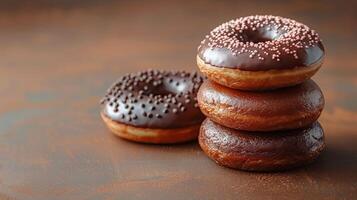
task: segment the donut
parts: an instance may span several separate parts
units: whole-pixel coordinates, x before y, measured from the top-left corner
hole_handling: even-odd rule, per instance
[[[268,91],[260,91],[258,92],[237,90],[225,87],[212,81],[205,81],[201,86],[198,92],[197,97],[200,108],[204,115],[216,122],[227,127],[249,131],[259,131],[266,132],[278,130],[285,130],[305,127],[317,120],[321,113],[324,106],[324,97],[318,85],[310,79],[299,85]]]
[[[324,58],[324,47],[317,33],[305,25],[294,20],[275,16],[258,15],[239,18],[226,22],[212,30],[205,38],[198,47],[197,62],[200,71],[210,79],[227,87],[244,90],[264,90],[285,87],[299,84],[313,76],[321,66]]]
[[[199,88],[204,79],[196,73],[190,73],[183,71],[148,70],[132,74],[128,74],[120,78],[108,89],[107,93],[101,102],[102,106],[101,112],[101,116],[107,126],[115,135],[128,140],[145,143],[154,143],[158,144],[183,142],[197,139],[200,123],[203,121],[204,117],[198,107],[196,95]]]
[[[305,128],[286,131],[282,131],[263,134],[232,129],[220,125],[208,119],[202,123],[199,136],[199,145],[206,154],[218,164],[224,166],[231,168],[252,171],[271,171],[284,170],[307,164],[316,159],[321,153],[325,147],[324,136],[324,132],[318,121]]]

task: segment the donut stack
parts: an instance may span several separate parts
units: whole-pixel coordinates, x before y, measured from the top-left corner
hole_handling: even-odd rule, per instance
[[[212,159],[221,165],[232,168],[253,171],[272,171],[288,169],[310,163],[318,157],[325,146],[323,129],[317,121],[324,106],[324,97],[318,85],[310,79],[322,65],[324,54],[324,48],[317,33],[305,25],[294,20],[275,16],[250,16],[229,21],[215,28],[204,39],[198,49],[197,62],[199,69],[208,78],[199,89],[197,98],[200,109],[207,118],[201,125],[199,137],[199,143],[204,152]]]

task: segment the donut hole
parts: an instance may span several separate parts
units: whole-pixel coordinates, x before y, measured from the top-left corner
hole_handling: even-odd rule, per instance
[[[188,86],[187,83],[185,83],[181,81],[175,81],[171,83],[167,82],[163,84],[164,89],[167,91],[167,94],[171,94],[176,95],[174,94],[184,93],[186,93],[184,92],[188,90]]]
[[[247,43],[253,42],[254,43],[263,43],[268,41],[272,41],[278,39],[284,32],[275,27],[267,26],[255,30],[249,29],[245,30],[241,33],[240,34],[240,39]]]
[[[180,83],[179,85],[170,84],[166,86],[167,91],[173,94],[176,94],[187,91],[187,84]]]
[[[171,95],[175,96],[177,94],[181,93],[185,93],[189,88],[188,84],[185,82],[180,81],[176,80],[173,81],[165,80],[162,84],[155,86],[152,85],[143,93],[147,95],[151,94],[155,96],[164,96]]]
[[[163,85],[158,87],[152,88],[144,93],[149,94],[153,94],[155,96],[165,96],[170,95],[168,94],[174,95],[177,93],[173,91],[172,91],[168,88]]]

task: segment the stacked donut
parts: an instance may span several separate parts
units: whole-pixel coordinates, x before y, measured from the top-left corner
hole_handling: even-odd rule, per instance
[[[144,71],[128,74],[121,77],[110,87],[102,100],[101,117],[109,129],[116,135],[127,140],[144,143],[163,144],[168,144],[184,142],[197,139],[200,125],[204,118],[198,107],[196,96],[198,89],[203,81],[203,78],[197,73],[191,73],[183,71],[175,71],[153,70],[149,69]]]
[[[325,147],[323,128],[317,121],[324,106],[324,97],[318,85],[310,79],[322,65],[324,54],[324,48],[316,32],[305,25],[290,19],[273,16],[250,16],[229,21],[215,28],[204,39],[198,49],[197,62],[199,69],[208,78],[199,89],[197,98],[200,109],[207,118],[201,125],[199,137],[199,143],[204,152],[211,158],[219,164],[227,167],[253,171],[273,171],[291,168],[309,163],[317,158]]]

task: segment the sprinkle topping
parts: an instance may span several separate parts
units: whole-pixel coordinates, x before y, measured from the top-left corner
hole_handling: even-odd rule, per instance
[[[303,59],[301,51],[315,46],[322,42],[316,32],[305,25],[294,20],[277,16],[265,15],[257,15],[253,16],[243,17],[226,22],[212,30],[201,43],[199,50],[203,47],[206,47],[212,50],[216,48],[229,50],[233,56],[241,57],[243,55],[248,58],[255,61],[249,61],[251,62],[260,63],[273,61],[278,63],[280,61],[284,59],[289,59],[294,60]]]
[[[314,46],[320,41],[318,34],[303,24],[291,19],[268,15],[266,16],[258,16],[242,17],[225,23],[212,30],[201,43],[205,43],[205,40],[208,40],[208,45],[212,48],[216,47],[220,48],[224,47],[232,51],[234,55],[244,53],[249,53],[249,58],[256,58],[261,60],[265,59],[262,55],[258,54],[258,50],[263,51],[264,55],[269,55],[275,60],[279,61],[281,53],[285,53],[293,56],[297,59],[296,49],[306,48]]]
[[[201,121],[203,117],[199,109],[195,106],[197,103],[196,94],[200,85],[203,81],[203,77],[196,73],[190,73],[183,71],[171,72],[173,71],[151,70],[140,72],[133,74],[129,74],[125,75],[116,81],[107,92],[101,103],[105,105],[103,111],[108,116],[113,120],[141,127],[169,128],[174,127],[186,126],[192,123],[196,123]]]

